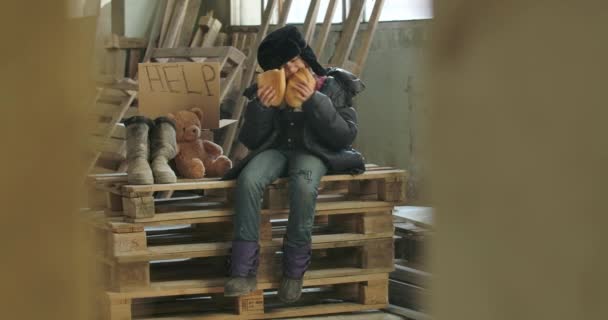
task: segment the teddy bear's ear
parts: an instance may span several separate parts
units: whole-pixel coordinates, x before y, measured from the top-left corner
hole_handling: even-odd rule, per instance
[[[200,122],[203,123],[203,112],[200,108],[196,107],[192,108],[189,110],[194,113],[198,116]]]

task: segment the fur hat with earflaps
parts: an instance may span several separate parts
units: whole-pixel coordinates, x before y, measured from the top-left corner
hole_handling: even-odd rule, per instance
[[[258,62],[264,71],[279,68],[296,56],[300,56],[311,68],[316,75],[326,75],[326,71],[318,61],[312,49],[305,41],[302,35],[296,27],[292,25],[287,25],[276,30],[268,34],[259,45],[258,52]]]

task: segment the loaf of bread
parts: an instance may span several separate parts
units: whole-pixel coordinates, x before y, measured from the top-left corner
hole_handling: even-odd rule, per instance
[[[285,100],[288,106],[295,108],[300,108],[303,102],[298,96],[297,92],[294,88],[294,84],[298,82],[305,83],[310,89],[314,89],[316,85],[316,80],[308,69],[303,68],[289,78],[285,92]]]
[[[284,70],[282,69],[277,69],[269,70],[258,75],[257,78],[257,83],[259,88],[267,86],[270,86],[274,88],[276,92],[275,96],[270,103],[270,106],[275,107],[279,107],[284,99],[286,88],[286,82]]]

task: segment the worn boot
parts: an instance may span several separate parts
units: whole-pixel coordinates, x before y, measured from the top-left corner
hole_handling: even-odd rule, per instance
[[[297,301],[301,296],[303,281],[303,276],[309,266],[311,258],[311,244],[301,247],[291,247],[284,244],[283,247],[283,275],[278,292],[278,296],[280,300],[286,303],[292,303]]]
[[[259,261],[259,246],[257,241],[248,241],[234,240],[232,244],[230,272],[230,278],[225,285],[224,292],[224,296],[229,297],[233,297],[245,295],[255,290],[257,285],[256,274]]]
[[[151,167],[155,183],[160,184],[175,183],[177,179],[176,175],[169,165],[168,162],[177,155],[177,147],[175,125],[171,119],[164,117],[160,117],[155,120],[155,124],[150,135],[151,153]]]
[[[128,118],[124,123],[126,127],[127,162],[128,166],[127,172],[129,184],[144,185],[154,183],[153,175],[148,161],[149,157],[149,132],[153,124],[150,119],[140,116],[136,116]]]

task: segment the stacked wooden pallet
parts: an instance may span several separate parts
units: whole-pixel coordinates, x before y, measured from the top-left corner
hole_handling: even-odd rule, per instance
[[[428,309],[426,304],[430,297],[429,291],[431,275],[428,271],[427,252],[432,232],[432,212],[430,208],[420,207],[397,207],[394,213],[395,239],[395,269],[390,275],[389,288],[391,304],[403,308],[399,311],[410,310],[408,316],[414,319],[428,319]]]
[[[257,291],[247,296],[229,299],[223,297],[223,286],[227,276],[226,258],[230,251],[232,232],[232,191],[236,181],[221,181],[216,179],[186,180],[174,184],[141,186],[126,185],[125,176],[120,174],[90,176],[89,182],[94,196],[102,196],[99,202],[92,201],[89,216],[99,243],[97,251],[104,270],[103,313],[106,319],[127,319],[166,316],[176,320],[196,315],[196,319],[258,319],[335,313],[383,308],[388,304],[389,272],[393,271],[393,207],[405,201],[406,173],[402,170],[372,166],[362,175],[332,175],[323,178],[313,232],[313,259],[304,281],[305,290],[302,299],[294,305],[285,305],[278,302],[276,295],[281,273],[281,243],[288,215],[287,202],[287,180],[279,179],[267,189],[261,216],[260,241],[261,249]],[[156,200],[155,193],[175,191],[174,198]]]

